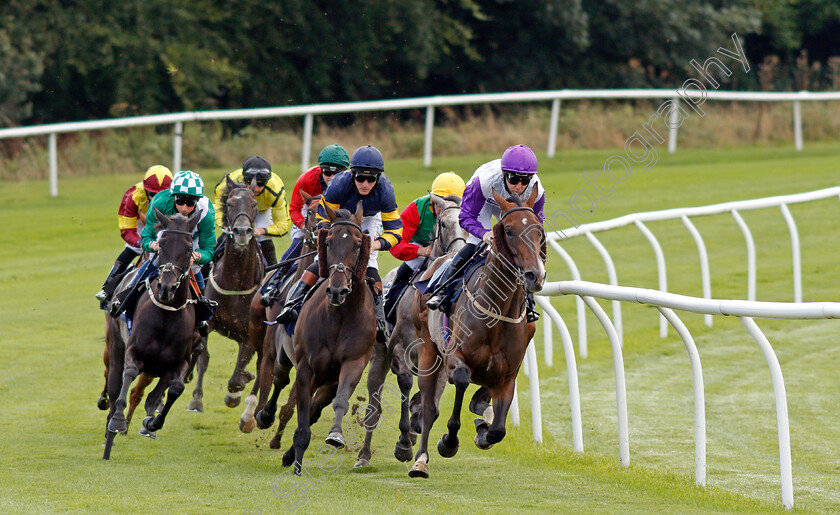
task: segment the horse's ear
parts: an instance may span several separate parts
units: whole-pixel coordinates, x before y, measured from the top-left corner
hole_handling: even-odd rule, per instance
[[[161,227],[166,228],[168,227],[170,221],[168,217],[161,212],[157,207],[153,207],[156,217],[158,223]]]
[[[498,192],[493,191],[493,195],[495,200],[500,207],[503,212],[507,211],[513,207],[515,207],[515,205],[507,201],[497,193]]]
[[[198,209],[194,209],[188,218],[188,232],[193,233],[193,232],[201,219],[200,213]]]
[[[355,212],[351,217],[351,221],[352,221],[361,227],[362,222],[364,209],[363,206],[363,201],[360,200],[357,204]]]
[[[336,222],[335,221],[337,217],[337,216],[330,206],[324,201],[322,204],[324,207],[325,212],[330,223]]]
[[[430,198],[433,204],[435,204],[438,208],[442,210],[446,207],[445,202],[443,198],[433,193],[430,193]]]
[[[308,204],[309,202],[312,198],[312,196],[308,194],[301,188],[302,189],[299,189],[300,194],[305,204]]]
[[[226,184],[226,189],[228,193],[235,187],[236,183],[232,180],[231,179],[229,174],[225,174]]]
[[[532,191],[530,196],[526,202],[525,205],[530,208],[533,208],[535,204],[538,199],[539,194],[537,185],[535,186]]]

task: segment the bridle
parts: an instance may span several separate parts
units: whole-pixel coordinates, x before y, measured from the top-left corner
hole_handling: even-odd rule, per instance
[[[232,221],[228,221],[228,225],[222,227],[222,233],[226,235],[230,238],[234,238],[234,234],[232,228],[238,218],[243,216],[247,218],[249,225],[253,227],[255,224],[255,218],[252,218],[251,215],[245,212],[240,212],[234,217]],[[249,237],[248,242],[254,237],[253,232]],[[226,211],[225,215],[225,219],[228,220],[228,214]]]
[[[331,279],[334,273],[338,272],[343,274],[348,284],[348,294],[352,292],[353,288],[353,270],[343,263],[338,263],[336,264],[329,265],[328,270],[329,270],[327,280]],[[345,220],[334,221],[330,226],[330,230],[334,227],[340,225],[348,225],[357,229],[361,234],[363,238],[365,237],[364,233],[359,225],[351,221]],[[359,257],[357,254],[357,262]]]
[[[311,220],[310,217],[317,217],[317,208],[314,209],[310,208],[305,216],[306,220],[303,231],[304,235],[303,243],[307,245],[311,248],[317,246],[317,224],[310,224]],[[307,227],[316,227],[313,229],[307,229]]]
[[[186,278],[190,271],[189,264],[185,269],[170,262],[159,265],[157,275],[161,278],[164,273],[175,273],[177,278],[175,282],[174,290],[178,290],[182,281]],[[164,304],[155,297],[151,287],[150,281],[147,277],[146,284],[151,298],[154,304],[164,309],[172,311],[177,311],[183,309],[187,304],[196,302],[194,299],[188,299],[186,303],[178,308],[174,308]],[[188,245],[190,249],[187,254],[192,253],[192,242],[193,236],[190,232],[174,229],[164,229],[161,233],[168,233],[181,234],[189,236],[189,240]]]
[[[436,218],[436,222],[437,230],[430,243],[433,245],[435,241],[440,241],[442,231],[445,227],[441,215],[448,210],[455,209],[461,209],[460,204],[455,206],[448,206],[442,209]],[[445,248],[442,248],[442,254],[448,254],[451,246],[459,240],[466,243],[466,239],[462,237],[456,237],[447,244]]]

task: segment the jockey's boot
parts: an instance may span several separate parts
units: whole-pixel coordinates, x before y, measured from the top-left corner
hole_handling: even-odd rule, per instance
[[[528,323],[535,322],[539,320],[540,316],[535,307],[535,303],[533,293],[526,293],[525,297],[526,299],[526,319]]]
[[[447,287],[455,271],[461,268],[465,262],[469,260],[472,256],[462,256],[460,252],[454,256],[448,267],[444,272],[433,295],[429,299],[426,304],[429,309],[438,310],[446,299],[447,293]]]
[[[398,269],[396,274],[385,296],[384,303],[384,311],[386,315],[386,320],[391,325],[395,325],[396,311],[395,313],[396,305],[401,293],[409,282],[414,272],[408,264],[403,263]]]
[[[303,301],[307,294],[311,289],[317,279],[317,275],[307,271],[303,276],[289,296],[288,300],[281,311],[276,318],[275,321],[283,324],[287,324],[297,320]],[[309,284],[310,279],[313,284]]]
[[[265,307],[269,307],[275,299],[277,284],[282,279],[285,274],[283,269],[279,269],[271,278],[265,288],[265,290],[260,299],[260,304]]]
[[[376,341],[379,343],[386,343],[389,337],[389,333],[385,317],[384,302],[381,281],[374,284],[373,291],[376,315],[376,323],[377,327],[376,336]]]
[[[265,239],[267,240],[260,241],[259,244],[262,254],[268,266],[273,265],[277,263],[277,259],[275,247],[273,241],[270,239]]]
[[[118,259],[112,267],[100,291],[94,297],[101,302],[106,301],[114,292],[128,267],[128,264],[123,262]]]
[[[197,300],[195,313],[196,319],[196,329],[201,336],[206,338],[210,332],[209,322],[212,318],[215,312],[216,307],[218,303],[209,299],[201,293]]]

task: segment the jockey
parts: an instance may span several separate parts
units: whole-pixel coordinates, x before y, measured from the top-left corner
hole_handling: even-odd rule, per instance
[[[377,313],[377,341],[386,342],[386,330],[383,305],[381,280],[379,276],[377,258],[379,250],[387,250],[400,242],[403,230],[398,211],[393,186],[384,174],[384,161],[379,150],[367,144],[357,149],[350,160],[350,170],[337,174],[325,192],[318,209],[319,228],[328,228],[329,224],[324,206],[328,206],[332,209],[342,208],[354,212],[359,201],[363,201],[362,231],[372,239],[370,256],[366,273],[367,277],[374,282],[374,297]],[[278,316],[277,321],[286,324],[296,319],[303,299],[315,283],[318,276],[318,266],[317,262],[308,268],[290,295],[286,304]]]
[[[214,209],[208,198],[204,195],[204,183],[199,175],[191,171],[180,171],[173,180],[170,189],[160,192],[151,204],[147,217],[147,222],[142,232],[142,249],[154,254],[159,250],[158,233],[155,228],[157,217],[153,208],[157,208],[164,216],[170,216],[176,213],[189,217],[197,210],[200,218],[193,234],[193,250],[191,254],[192,271],[195,274],[199,289],[204,290],[204,281],[200,265],[209,263],[212,259],[215,240],[214,227]],[[136,285],[150,275],[150,271],[158,265],[156,256],[144,264],[126,290],[125,298],[121,302],[115,301],[112,306],[112,316],[118,316],[129,303],[129,299],[137,290]],[[202,294],[196,307],[196,326],[202,334],[206,335],[207,323],[213,311],[208,301]]]
[[[524,145],[515,145],[506,149],[501,159],[497,159],[481,165],[475,172],[466,187],[459,217],[460,226],[470,233],[467,243],[453,259],[438,283],[441,287],[427,300],[427,306],[431,309],[438,309],[445,300],[446,292],[442,286],[448,282],[455,272],[471,259],[479,243],[484,242],[489,246],[492,242],[491,215],[500,218],[502,213],[493,196],[494,191],[505,198],[515,195],[522,199],[528,199],[535,188],[538,192],[538,198],[533,208],[540,221],[544,220],[545,191],[537,176],[537,158],[531,149]],[[536,321],[539,317],[533,306],[533,296],[525,295],[528,300],[527,315],[529,322]]]
[[[156,165],[149,168],[145,173],[143,180],[129,188],[123,196],[118,212],[118,224],[122,238],[125,242],[125,248],[116,260],[100,290],[95,296],[100,302],[100,308],[105,310],[107,299],[112,296],[132,261],[143,252],[140,246],[141,239],[140,235],[146,220],[146,215],[151,199],[160,191],[169,188],[172,178],[172,173],[167,167]]]
[[[345,149],[337,144],[331,144],[322,149],[318,157],[318,165],[311,168],[297,179],[290,200],[290,215],[293,223],[290,234],[292,241],[289,247],[282,256],[281,261],[298,257],[301,251],[301,244],[304,238],[305,215],[309,209],[300,192],[304,192],[310,196],[315,196],[323,193],[336,174],[345,170],[349,167],[350,159]],[[261,302],[264,306],[268,306],[271,302],[274,291],[278,284],[283,279],[284,273],[276,273],[266,286]]]
[[[443,197],[457,197],[459,202],[464,193],[465,184],[462,178],[453,172],[446,172],[439,175],[434,180],[429,194],[416,199],[406,207],[400,216],[403,227],[403,236],[400,243],[390,248],[390,253],[398,259],[404,261],[397,271],[396,275],[385,299],[385,314],[389,313],[403,288],[409,281],[414,273],[426,262],[432,251],[432,238],[438,214],[438,206],[431,201],[431,194]]]
[[[291,226],[291,222],[283,183],[279,176],[271,172],[271,167],[267,160],[260,156],[252,156],[245,160],[242,168],[231,173],[222,178],[215,188],[215,201],[214,206],[216,227],[221,231],[225,222],[223,221],[224,206],[220,201],[226,193],[227,187],[226,176],[234,182],[244,182],[250,186],[254,192],[257,200],[257,208],[256,227],[254,234],[258,239],[263,256],[269,265],[276,263],[276,253],[271,237],[280,237],[286,234]],[[216,242],[216,248],[219,252],[223,250],[225,238],[223,233]]]

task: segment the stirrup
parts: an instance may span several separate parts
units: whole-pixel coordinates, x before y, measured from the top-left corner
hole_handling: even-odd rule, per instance
[[[95,294],[95,298],[100,301],[105,301],[107,298],[107,294],[104,289],[102,289],[97,293]]]
[[[526,312],[526,319],[528,323],[535,322],[539,320],[540,318],[540,314],[535,310],[527,309]]]
[[[209,335],[209,325],[207,321],[201,321],[203,322],[199,322],[196,326],[196,330],[198,331],[199,335],[205,338]]]
[[[273,300],[274,288],[268,288],[266,292],[260,297],[260,304],[264,307],[269,307]]]
[[[112,303],[110,307],[109,314],[112,318],[116,318],[119,317],[122,311],[121,308],[121,302],[117,299],[115,299]]]
[[[280,312],[275,319],[276,322],[283,324],[288,324],[294,321],[296,321],[299,315],[299,309],[296,302],[286,305]]]
[[[434,295],[427,300],[426,305],[429,309],[436,310],[440,308],[443,303],[445,299],[445,293],[439,293]]]

